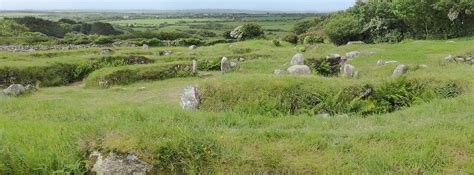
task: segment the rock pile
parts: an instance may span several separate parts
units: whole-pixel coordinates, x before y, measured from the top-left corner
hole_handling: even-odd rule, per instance
[[[445,56],[444,60],[450,62],[454,62],[458,63],[474,65],[474,56],[454,56],[450,55],[446,57]]]

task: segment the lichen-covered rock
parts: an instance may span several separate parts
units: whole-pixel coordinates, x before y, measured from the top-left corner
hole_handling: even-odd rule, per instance
[[[189,50],[193,50],[197,49],[197,46],[195,45],[191,45],[190,47],[189,45]]]
[[[312,73],[310,68],[306,65],[294,65],[290,67],[289,67],[287,71],[291,74],[296,75],[311,75],[311,73]]]
[[[388,64],[397,65],[401,63],[398,61],[385,61],[386,62],[383,64]]]
[[[406,65],[402,64],[401,64],[397,66],[392,75],[392,77],[397,77],[401,76],[407,72],[408,71],[408,67]]]
[[[357,74],[356,70],[354,66],[349,64],[344,64],[342,68],[342,72],[344,77],[355,77]]]
[[[221,61],[221,71],[222,73],[226,73],[230,72],[231,69],[231,65],[229,60],[227,59],[229,58],[223,57]]]
[[[7,96],[18,96],[23,94],[28,91],[27,90],[23,85],[19,84],[13,84],[11,85],[7,88],[2,91],[2,95]]]
[[[89,157],[93,165],[91,172],[95,173],[98,175],[146,175],[152,168],[152,166],[145,162],[140,160],[134,155],[123,156],[119,156],[114,153],[110,153],[107,155],[103,155],[95,150]]]
[[[376,64],[379,66],[381,66],[385,64],[385,61],[381,60],[378,60]]]
[[[181,97],[181,107],[186,110],[192,110],[199,109],[201,101],[201,95],[197,87],[195,86],[189,86],[191,87],[186,87],[182,96]]]
[[[300,53],[299,53],[295,55],[294,55],[290,63],[292,65],[304,65],[304,55]]]
[[[199,74],[198,73],[198,64],[197,60],[193,60],[192,63],[192,71],[193,75]]]
[[[143,50],[148,50],[149,49],[149,45],[145,44],[143,44]]]

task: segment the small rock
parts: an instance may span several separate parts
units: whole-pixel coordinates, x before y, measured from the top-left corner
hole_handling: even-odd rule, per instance
[[[134,155],[129,155],[125,157],[123,156],[119,156],[114,153],[110,153],[106,156],[103,156],[100,152],[94,151],[88,158],[93,162],[93,166],[91,172],[95,173],[99,175],[107,175],[116,174],[123,175],[127,174],[140,175],[146,175],[152,168],[152,166],[145,162],[140,160]]]
[[[392,75],[392,77],[398,77],[406,73],[408,69],[408,67],[406,65],[402,64],[401,64],[397,66]]]
[[[292,65],[304,65],[304,55],[300,53],[299,53],[295,55],[294,55],[290,63]]]
[[[456,57],[454,60],[457,62],[461,63],[465,62],[465,59],[461,57]]]
[[[110,49],[103,49],[100,51],[100,55],[110,55],[114,52]]]
[[[36,92],[37,90],[38,89],[34,86],[30,84],[29,84],[25,87],[26,91],[31,92]]]
[[[234,68],[238,66],[238,63],[234,62],[231,61],[230,64],[231,68]]]
[[[224,73],[228,73],[231,69],[231,65],[229,61],[226,57],[223,57],[221,61],[221,72]]]
[[[396,61],[386,61],[385,64],[390,64],[397,65],[401,63],[397,61]]]
[[[346,44],[348,45],[361,44],[366,44],[362,41],[350,41]]]
[[[242,62],[246,61],[246,59],[244,58],[240,58],[239,61]]]
[[[287,72],[283,70],[277,69],[279,70],[274,70],[274,75],[283,75],[287,74]]]
[[[378,60],[377,63],[378,66],[381,66],[385,64],[385,61],[381,60]]]
[[[197,87],[195,86],[191,86],[184,89],[184,92],[181,98],[181,105],[183,109],[188,110],[192,110],[199,109],[200,104],[201,100],[201,96],[199,91]]]
[[[428,68],[428,65],[424,64],[422,64],[417,66],[419,67],[417,68],[424,69]]]
[[[355,67],[349,64],[344,64],[342,69],[343,73],[343,76],[346,77],[353,77],[357,76],[358,72],[356,72]]]
[[[287,71],[291,74],[296,75],[311,75],[311,69],[306,65],[294,65],[290,67],[289,67]]]
[[[443,59],[446,61],[450,61],[448,62],[454,61],[454,57],[451,55],[449,55]]]
[[[198,47],[195,45],[191,45],[189,48],[189,50],[194,50]]]
[[[143,44],[143,50],[148,50],[149,48],[149,47],[147,44]]]

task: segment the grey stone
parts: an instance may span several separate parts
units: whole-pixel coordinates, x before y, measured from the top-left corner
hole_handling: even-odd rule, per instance
[[[192,72],[194,75],[198,73],[198,64],[197,60],[193,60],[192,65]]]
[[[465,59],[461,57],[457,57],[453,59],[457,62],[463,63],[464,61],[465,63]]]
[[[353,77],[357,76],[358,72],[356,71],[354,66],[349,64],[344,64],[342,70],[343,76],[346,77]]]
[[[189,86],[184,89],[184,92],[182,96],[181,97],[181,107],[186,110],[192,110],[199,109],[200,104],[201,100],[201,96],[199,91],[197,87],[195,86]]]
[[[362,53],[358,51],[353,51],[346,53],[345,57],[350,60],[351,59],[357,58],[358,57],[362,55]]]
[[[290,63],[292,65],[304,65],[304,55],[301,53],[297,53],[299,54],[294,55]]]
[[[147,44],[143,44],[143,50],[148,50],[149,48],[149,47]]]
[[[392,75],[392,77],[397,77],[401,76],[407,72],[408,71],[408,67],[406,65],[402,64],[401,64],[397,66],[394,71]]]
[[[417,66],[419,67],[417,68],[424,69],[428,68],[428,65],[424,64],[422,64]]]
[[[13,84],[11,85],[7,88],[2,91],[2,95],[7,96],[17,96],[21,95],[27,91],[27,90],[23,85],[19,84]]]
[[[109,49],[103,49],[100,51],[100,55],[109,55],[113,54],[113,51]]]
[[[193,50],[197,49],[197,46],[195,45],[191,45],[189,48],[189,50]]]
[[[229,60],[225,57],[223,57],[221,61],[221,71],[222,73],[226,73],[230,72],[231,68],[231,65]]]
[[[443,59],[446,61],[454,61],[454,57],[452,55],[449,55]]]
[[[145,162],[140,160],[134,155],[131,154],[127,156],[119,156],[114,153],[110,153],[105,156],[95,150],[88,158],[93,162],[93,166],[91,172],[95,173],[98,175],[146,175],[152,168],[152,166]]]
[[[246,59],[244,58],[240,58],[239,61],[242,62],[246,61]]]
[[[289,67],[287,71],[291,74],[296,75],[311,75],[311,69],[306,65],[294,65],[290,67]]]
[[[348,45],[361,44],[366,44],[362,41],[350,41],[346,44]]]
[[[401,63],[397,61],[385,61],[384,65],[385,64],[390,64],[397,65]]]
[[[377,63],[378,66],[381,66],[385,64],[385,61],[381,60],[378,60]]]
[[[342,58],[341,55],[337,54],[331,54],[327,56],[326,57],[327,60],[336,59],[341,59]]]
[[[283,75],[287,74],[287,72],[283,70],[277,69],[278,70],[274,70],[274,75]]]

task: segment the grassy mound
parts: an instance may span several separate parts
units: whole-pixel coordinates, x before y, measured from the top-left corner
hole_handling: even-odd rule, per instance
[[[402,78],[390,80],[376,84],[360,82],[354,80],[344,79],[334,79],[322,78],[285,76],[281,77],[269,76],[261,77],[234,77],[227,79],[212,80],[203,83],[201,88],[203,97],[203,109],[213,111],[235,111],[254,114],[285,115],[292,114],[308,114],[312,115],[321,113],[340,114],[355,114],[366,115],[390,112],[422,102],[428,101],[437,98],[443,98],[454,97],[461,93],[462,90],[458,82],[452,81],[437,81],[430,79],[412,79]]]
[[[101,69],[94,72],[87,77],[85,81],[86,83],[86,87],[98,87],[105,88],[109,87],[113,85],[125,85],[133,83],[142,80],[161,80],[178,77],[186,77],[192,75],[191,65],[182,63],[171,63],[167,64],[160,64],[144,65],[126,66],[107,68]]]
[[[0,86],[7,86],[12,83],[25,84],[35,84],[39,83],[40,85],[45,87],[65,85],[77,81],[81,80],[94,70],[100,69],[106,67],[112,67],[128,65],[152,63],[154,61],[142,56],[110,56],[106,57],[94,58],[78,62],[64,63],[54,63],[46,65],[42,65],[9,67],[0,67]]]

